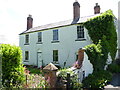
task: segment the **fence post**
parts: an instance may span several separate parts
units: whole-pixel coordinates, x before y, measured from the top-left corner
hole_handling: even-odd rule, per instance
[[[70,73],[67,73],[67,87],[66,85],[67,90],[69,90],[70,86]]]

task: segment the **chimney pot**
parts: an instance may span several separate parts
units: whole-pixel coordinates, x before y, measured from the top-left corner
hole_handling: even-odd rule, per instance
[[[33,24],[33,20],[32,15],[29,14],[27,18],[27,29],[28,31],[31,27],[32,29]]]
[[[99,7],[98,3],[94,4],[97,6],[94,6],[94,14],[99,14],[100,12],[100,5]]]
[[[77,0],[73,3],[73,21],[74,23],[78,21],[80,17],[80,5]]]

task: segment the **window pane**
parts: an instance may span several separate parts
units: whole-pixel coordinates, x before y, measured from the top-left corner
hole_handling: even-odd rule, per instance
[[[28,60],[29,58],[29,52],[27,51],[25,51],[25,60]]]
[[[42,42],[42,32],[38,32],[38,42]]]
[[[53,50],[53,61],[58,61],[58,50]]]
[[[25,43],[29,43],[29,35],[26,35],[25,38]]]
[[[53,30],[53,40],[58,40],[58,30]]]
[[[84,38],[84,27],[82,26],[77,26],[77,38]]]

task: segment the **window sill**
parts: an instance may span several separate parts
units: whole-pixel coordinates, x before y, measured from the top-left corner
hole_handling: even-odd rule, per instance
[[[25,43],[24,45],[29,45],[29,43]]]
[[[44,44],[42,42],[38,42],[35,44]]]
[[[81,39],[77,39],[74,41],[85,41],[87,39],[82,38]]]
[[[22,62],[29,62],[29,60],[25,60]]]
[[[56,43],[61,42],[57,40],[55,41],[51,41],[51,43]]]

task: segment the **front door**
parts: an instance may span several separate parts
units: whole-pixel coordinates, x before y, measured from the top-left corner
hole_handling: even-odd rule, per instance
[[[42,65],[42,52],[38,52],[37,55],[37,65],[39,69]]]

